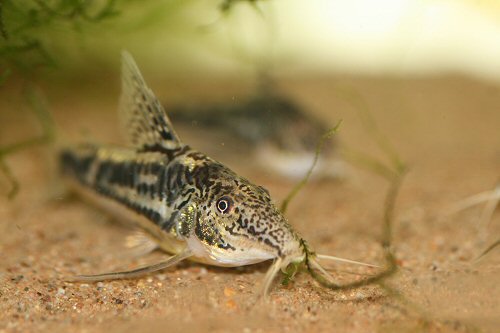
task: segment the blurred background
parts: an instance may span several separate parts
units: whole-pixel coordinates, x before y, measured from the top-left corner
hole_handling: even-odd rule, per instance
[[[500,2],[493,0],[383,0],[379,1],[301,0],[157,0],[96,0],[92,1],[60,0],[44,1],[2,1],[1,14],[0,61],[1,75],[25,73],[46,65],[65,75],[118,68],[119,50],[126,49],[133,53],[142,65],[143,70],[161,76],[168,74],[182,76],[251,74],[262,68],[271,69],[276,73],[322,73],[354,73],[364,75],[408,75],[417,76],[456,73],[492,80],[500,80]]]

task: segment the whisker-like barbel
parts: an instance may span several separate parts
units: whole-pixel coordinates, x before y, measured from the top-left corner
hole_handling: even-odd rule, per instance
[[[316,257],[321,260],[321,259],[347,263],[354,264],[371,267],[378,268],[382,268],[382,266],[371,264],[366,263],[352,260],[338,257],[327,255],[320,254],[316,254]]]

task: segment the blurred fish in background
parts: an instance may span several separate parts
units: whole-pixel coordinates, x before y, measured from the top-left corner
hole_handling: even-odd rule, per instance
[[[288,96],[276,92],[272,89],[260,89],[255,95],[240,99],[234,99],[230,102],[223,104],[187,103],[181,105],[167,106],[166,110],[174,124],[180,124],[194,131],[201,127],[222,132],[227,140],[240,139],[253,149],[253,153],[247,156],[248,159],[256,159],[258,165],[265,170],[290,179],[299,179],[303,177],[311,166],[319,139],[329,129],[325,122],[309,112]],[[347,167],[343,162],[336,148],[338,140],[325,146],[317,163],[314,175],[315,179],[333,178],[338,179],[344,177]]]

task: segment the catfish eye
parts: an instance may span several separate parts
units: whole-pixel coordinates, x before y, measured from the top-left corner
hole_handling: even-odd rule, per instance
[[[216,206],[219,212],[223,214],[225,214],[229,212],[232,206],[232,200],[230,197],[224,196],[217,200]]]

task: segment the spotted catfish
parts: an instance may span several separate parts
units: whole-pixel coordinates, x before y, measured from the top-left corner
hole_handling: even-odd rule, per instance
[[[274,261],[261,288],[265,294],[277,273],[292,263],[299,264],[309,256],[319,270],[324,271],[315,260],[320,257],[312,254],[304,242],[273,203],[268,191],[238,175],[227,167],[185,144],[180,140],[159,101],[147,86],[133,59],[128,53],[123,53],[122,94],[120,104],[120,117],[131,141],[131,148],[100,146],[86,144],[63,150],[60,156],[61,169],[71,185],[80,193],[118,216],[135,222],[148,234],[153,244],[171,255],[166,261],[129,271],[92,275],[81,275],[74,279],[84,281],[94,281],[135,277],[165,268],[186,259],[217,266],[243,266],[269,260]]]

